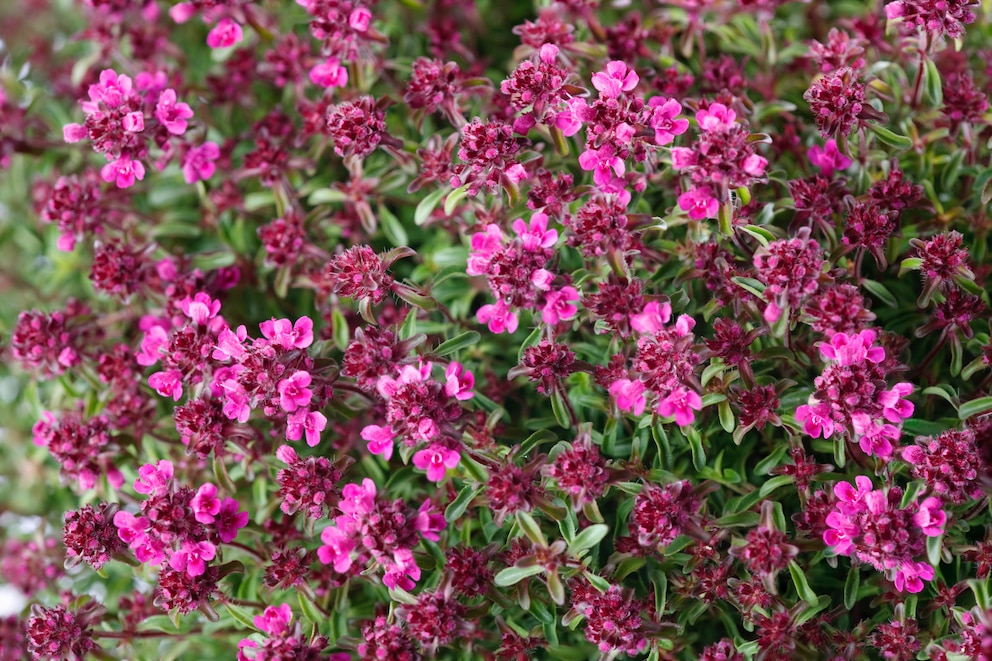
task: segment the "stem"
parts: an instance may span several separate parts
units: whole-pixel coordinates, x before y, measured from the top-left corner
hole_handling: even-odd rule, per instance
[[[227,545],[236,548],[245,552],[257,559],[263,562],[267,562],[267,558],[257,551],[240,542],[236,542],[232,541],[227,543]]]
[[[183,636],[202,632],[198,626],[188,631],[172,633],[159,631],[138,631],[134,632],[118,631],[96,631],[92,634],[95,638],[127,640],[142,638],[165,638]]]

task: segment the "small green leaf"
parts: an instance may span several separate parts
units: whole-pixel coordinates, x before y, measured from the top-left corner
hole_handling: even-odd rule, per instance
[[[849,571],[844,588],[844,605],[849,612],[854,606],[858,598],[858,594],[860,586],[860,571],[858,566],[852,565]]]
[[[789,569],[793,582],[796,586],[799,597],[809,605],[814,605],[818,603],[818,598],[816,594],[810,587],[804,572],[796,561],[792,561],[789,565]]]
[[[604,593],[608,591],[610,587],[610,582],[606,579],[590,571],[585,571],[582,573],[592,586],[596,588],[599,592]]]
[[[565,397],[560,388],[556,388],[552,393],[551,399],[552,409],[556,420],[561,427],[568,429],[572,427],[571,418],[564,397]]]
[[[423,198],[417,206],[414,215],[414,221],[415,225],[420,226],[424,225],[442,199],[448,192],[446,188],[442,188],[432,192]]]
[[[475,331],[468,331],[442,343],[432,352],[435,357],[444,357],[457,352],[462,349],[477,345],[481,339],[481,334]]]
[[[730,279],[739,286],[759,298],[763,298],[763,293],[766,286],[757,279],[741,276],[735,276]]]
[[[380,220],[380,224],[386,237],[394,247],[406,246],[409,245],[409,238],[401,222],[395,214],[385,205],[378,206],[378,213]]]
[[[770,242],[776,240],[775,234],[763,227],[752,225],[748,225],[739,228],[739,229],[755,238],[761,245],[766,247]]]
[[[445,511],[445,519],[450,523],[458,520],[463,516],[471,502],[481,490],[481,487],[477,485],[467,485],[461,489],[457,496],[448,506]]]
[[[344,191],[330,188],[323,188],[317,190],[310,194],[307,201],[310,206],[316,206],[324,204],[345,202],[349,197]],[[269,197],[264,204],[271,204],[271,193],[266,193]]]
[[[870,129],[882,143],[898,149],[908,149],[913,146],[913,142],[909,137],[898,134],[880,125],[874,124],[869,127]]]
[[[254,619],[250,612],[243,608],[225,601],[224,605],[235,620],[250,629],[257,630],[254,624]]]
[[[319,624],[326,619],[314,603],[305,595],[301,592],[298,593],[298,598],[302,614],[307,619],[314,624]]]
[[[934,107],[938,107],[942,105],[943,101],[941,77],[935,62],[931,58],[926,58],[923,74],[923,78],[924,90],[928,99]]]
[[[516,520],[518,525],[531,542],[542,547],[548,547],[547,541],[541,530],[539,525],[529,513],[524,511],[518,511],[516,514]]]
[[[556,571],[552,571],[547,574],[546,579],[548,590],[553,602],[559,606],[565,604],[565,589],[560,577]],[[554,624],[552,624],[552,629],[554,629]]]
[[[335,306],[331,312],[331,316],[332,330],[334,342],[338,349],[342,351],[346,350],[350,342],[350,327],[339,307]]]
[[[444,212],[446,216],[450,216],[461,201],[461,200],[465,198],[468,192],[468,184],[466,184],[452,191],[445,200],[444,207]]]
[[[863,279],[862,286],[870,293],[887,305],[894,308],[898,307],[898,302],[894,295],[883,285],[875,280],[867,279]]]
[[[960,420],[966,420],[976,415],[992,410],[992,397],[986,396],[962,403],[958,410],[958,415]]]
[[[735,418],[732,410],[728,401],[725,400],[719,403],[718,410],[719,417],[722,428],[728,433],[732,433],[735,429],[736,425]]]
[[[527,578],[538,574],[544,572],[544,567],[538,564],[534,564],[526,567],[520,567],[515,565],[504,569],[497,573],[494,578],[494,583],[499,587],[507,587],[512,586]]]
[[[903,259],[900,265],[899,275],[902,276],[906,272],[912,270],[919,270],[922,265],[922,258],[915,257]]]
[[[794,477],[787,475],[778,475],[763,483],[759,491],[762,498],[766,497],[778,489],[794,482]]]
[[[701,438],[699,434],[691,427],[687,437],[691,451],[693,464],[696,470],[701,470],[706,464],[706,457]]]
[[[609,532],[609,526],[602,524],[595,524],[589,526],[576,535],[568,547],[568,553],[573,556],[578,557],[585,551],[598,545],[605,537]]]

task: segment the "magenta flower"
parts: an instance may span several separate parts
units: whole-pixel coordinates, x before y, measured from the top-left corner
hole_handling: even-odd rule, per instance
[[[216,167],[214,162],[220,157],[220,151],[218,145],[213,142],[206,142],[202,145],[190,148],[183,159],[182,170],[186,183],[191,184],[210,179],[214,174]]]
[[[177,102],[177,95],[174,89],[169,88],[160,93],[155,110],[155,116],[171,135],[183,135],[188,127],[187,119],[192,118],[194,114],[189,105],[183,102]]]
[[[484,231],[473,234],[471,240],[471,248],[466,271],[469,276],[484,275],[488,272],[489,263],[495,254],[502,249],[503,232],[497,225],[490,223],[485,227]]]
[[[702,187],[698,187],[681,194],[678,198],[678,204],[681,209],[687,213],[690,219],[697,220],[716,217],[719,207],[719,201],[712,194],[708,188]]]
[[[813,438],[823,437],[828,438],[834,433],[834,423],[830,415],[829,407],[820,403],[815,402],[811,405],[801,405],[797,408],[795,416],[797,421],[803,424],[805,433]]]
[[[295,371],[290,377],[279,381],[277,388],[280,398],[280,407],[290,414],[300,408],[309,406],[312,398],[312,392],[309,388],[312,378],[308,371]]]
[[[893,579],[893,582],[897,590],[908,592],[914,594],[921,592],[924,588],[924,581],[929,581],[933,579],[935,574],[934,569],[931,565],[925,562],[906,562],[896,569]]]
[[[586,103],[581,97],[573,97],[567,102],[568,108],[558,113],[555,119],[554,126],[560,130],[565,137],[571,137],[580,131],[583,124],[581,118],[582,112],[588,108]]]
[[[811,146],[807,151],[807,156],[810,162],[814,167],[818,167],[823,175],[827,177],[831,176],[835,170],[843,170],[851,165],[852,160],[844,155],[840,152],[835,139],[830,139],[825,142],[823,147],[816,145]]]
[[[249,513],[246,511],[240,511],[240,506],[237,500],[233,498],[225,498],[221,505],[214,524],[221,542],[230,543],[236,538],[239,530],[247,525],[249,521]]]
[[[336,572],[341,573],[348,571],[354,562],[351,553],[356,548],[356,542],[348,536],[337,527],[332,525],[321,532],[321,540],[323,544],[317,551],[318,557],[322,563],[332,565]]]
[[[648,100],[648,105],[652,109],[652,113],[648,120],[648,124],[655,133],[655,145],[664,146],[672,143],[675,137],[686,132],[689,125],[688,119],[677,117],[682,111],[682,106],[678,101],[661,96],[656,96]]]
[[[674,416],[676,424],[683,426],[691,424],[694,420],[694,412],[702,409],[702,401],[700,395],[694,391],[688,390],[680,386],[672,391],[658,403],[657,410],[658,414],[664,417]]]
[[[195,323],[199,325],[206,325],[209,320],[217,316],[221,307],[220,301],[212,299],[207,293],[199,292],[192,297],[186,296],[179,304],[180,309]]]
[[[207,39],[207,45],[214,49],[223,48],[228,48],[242,41],[243,37],[243,32],[241,26],[231,18],[225,17],[220,20],[208,34]]]
[[[321,432],[326,428],[327,418],[318,411],[311,411],[304,408],[299,408],[289,418],[287,424],[286,438],[293,441],[300,440],[304,433],[308,446],[313,447],[319,444]]]
[[[115,71],[108,69],[101,72],[98,83],[88,86],[89,101],[85,101],[81,104],[83,111],[89,114],[99,110],[98,104],[102,103],[109,108],[116,108],[122,105],[132,94],[132,79],[125,75],[118,75]]]
[[[444,388],[445,394],[458,400],[463,401],[473,398],[472,388],[473,390],[475,383],[474,375],[460,363],[456,361],[451,361],[445,371],[446,382]]]
[[[488,304],[481,307],[477,313],[477,318],[478,322],[487,324],[490,332],[498,334],[505,332],[511,333],[515,332],[518,326],[518,319],[507,303],[501,300],[497,300],[494,304]]]
[[[136,361],[139,365],[146,366],[154,365],[160,358],[160,349],[168,343],[168,331],[160,325],[156,325],[149,328],[141,342],[139,350],[136,354]]]
[[[217,344],[211,355],[214,360],[240,360],[247,354],[243,344],[247,337],[247,331],[245,325],[240,325],[235,333],[228,328],[223,329],[219,334],[217,338]]]
[[[205,541],[197,542],[185,541],[179,550],[174,552],[169,561],[169,567],[178,572],[185,571],[188,575],[194,577],[203,575],[206,569],[206,564],[216,556],[216,547],[212,543]]]
[[[160,493],[166,493],[174,475],[174,466],[169,460],[161,460],[154,464],[146,464],[140,467],[138,471],[139,476],[135,481],[133,486],[136,492],[150,496],[154,496]]]
[[[269,606],[263,612],[263,614],[254,618],[253,622],[256,628],[263,632],[273,636],[279,637],[288,631],[293,616],[290,606],[286,604],[278,606]]]
[[[343,87],[347,85],[348,79],[348,71],[337,58],[331,57],[324,62],[316,65],[309,70],[309,79],[316,85],[326,88]]]
[[[547,230],[548,218],[546,214],[538,212],[533,214],[528,225],[521,219],[516,219],[511,226],[521,239],[524,249],[530,252],[538,252],[543,248],[549,248],[555,245],[558,238],[558,233],[555,229]]]
[[[607,64],[605,72],[598,72],[592,75],[592,84],[600,93],[602,98],[616,98],[623,92],[629,92],[637,86],[639,78],[634,70],[628,68],[627,64],[622,61],[612,61]]]
[[[913,386],[909,383],[903,382],[895,385],[892,389],[882,392],[879,397],[879,403],[883,408],[883,415],[885,419],[893,423],[899,423],[913,414],[915,407],[913,403],[904,398],[913,392]]]
[[[879,424],[874,421],[866,414],[862,412],[852,414],[852,423],[855,434],[859,436],[858,441],[861,448],[866,454],[871,454],[887,460],[893,455],[894,449],[893,442],[897,442],[901,434],[900,429],[888,424]]]
[[[101,176],[104,181],[108,182],[115,182],[118,188],[127,188],[133,186],[136,180],[143,180],[145,175],[145,169],[143,164],[138,161],[133,161],[128,155],[121,155],[119,158],[103,166],[101,170]]]
[[[388,427],[384,427],[376,425],[368,425],[361,430],[361,437],[368,442],[367,449],[373,454],[378,455],[382,455],[384,460],[388,461],[393,453],[394,445],[392,428]]]
[[[348,22],[350,28],[358,32],[367,32],[369,28],[372,16],[371,12],[366,7],[357,7],[350,12]]]
[[[617,408],[621,411],[629,411],[636,415],[641,415],[645,409],[647,401],[645,394],[646,388],[642,382],[624,378],[614,381],[609,388],[609,392],[616,402]]]
[[[883,347],[872,347],[876,337],[875,332],[869,329],[865,329],[856,334],[836,333],[827,341],[819,344],[820,355],[825,359],[835,361],[841,366],[850,366],[866,360],[876,364],[882,362],[886,356]]]
[[[339,504],[339,508],[342,512],[355,518],[369,514],[374,510],[377,491],[375,484],[370,478],[364,478],[361,485],[351,483],[346,485],[342,491],[342,498]]]
[[[418,468],[426,471],[428,480],[439,483],[445,476],[447,469],[457,467],[461,457],[458,452],[437,444],[433,444],[427,448],[419,451],[413,455],[412,462]]]
[[[447,523],[443,514],[433,511],[431,503],[427,501],[420,506],[417,516],[414,522],[414,529],[418,531],[425,539],[432,541],[439,541],[439,537],[438,533],[442,531],[446,528]]]
[[[149,376],[148,384],[160,395],[164,397],[171,397],[174,401],[178,401],[183,395],[183,375],[178,369],[168,369],[170,370],[155,373]]]
[[[736,122],[736,112],[721,103],[714,103],[707,108],[697,111],[696,115],[696,119],[701,130],[708,131],[720,131],[728,129]]]
[[[913,517],[913,522],[920,527],[925,534],[930,537],[935,537],[941,535],[947,520],[946,514],[942,509],[942,503],[938,498],[930,496],[924,499],[919,505],[919,509]]]
[[[297,349],[304,349],[310,346],[314,340],[313,329],[313,322],[307,315],[297,319],[296,323],[291,323],[289,319],[270,320],[260,323],[260,329],[264,337],[288,350]]]
[[[613,145],[607,144],[597,149],[589,147],[580,155],[578,161],[584,171],[594,171],[593,178],[595,183],[600,186],[608,186],[613,180],[613,173],[618,177],[623,177],[625,170],[625,162],[616,154],[616,149]]]
[[[671,305],[667,302],[650,301],[644,307],[643,312],[630,315],[630,326],[636,331],[647,334],[654,334],[661,330],[671,320]]]
[[[63,138],[66,143],[73,143],[78,142],[86,138],[88,134],[86,127],[77,123],[71,123],[63,126]]]
[[[571,302],[579,300],[579,293],[573,286],[565,286],[561,290],[548,293],[545,298],[546,302],[542,310],[542,318],[543,322],[549,325],[554,325],[561,321],[566,321],[574,318],[579,308]]]
[[[217,487],[211,483],[204,483],[197,491],[190,503],[195,518],[199,523],[209,524],[215,522],[215,516],[220,512],[221,506],[221,500],[216,496],[217,492]]]
[[[137,111],[126,114],[121,121],[121,125],[125,132],[134,133],[138,133],[144,131],[144,113]]]

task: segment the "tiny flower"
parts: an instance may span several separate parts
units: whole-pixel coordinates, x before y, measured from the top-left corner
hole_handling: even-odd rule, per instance
[[[103,166],[101,170],[101,176],[104,181],[108,182],[115,182],[118,188],[127,188],[133,186],[136,180],[143,180],[145,175],[145,169],[142,163],[138,161],[133,161],[129,156],[123,155],[116,160]]]
[[[575,317],[578,309],[571,301],[579,301],[579,295],[577,290],[573,287],[569,286],[565,286],[561,290],[548,293],[545,298],[546,302],[542,310],[542,320],[549,325],[554,325],[561,321],[566,321]]]
[[[646,396],[644,395],[646,388],[642,382],[624,378],[614,381],[609,388],[609,392],[616,402],[617,408],[621,411],[629,411],[636,415],[641,415],[646,407]]]
[[[339,573],[347,572],[354,562],[351,553],[356,548],[356,542],[335,526],[330,526],[321,533],[321,540],[323,544],[317,551],[318,557],[322,563],[333,565],[334,570]]]
[[[707,108],[697,111],[696,116],[697,121],[701,130],[708,131],[718,131],[730,128],[736,121],[736,112],[721,103],[715,103]]]
[[[291,324],[290,319],[271,319],[260,324],[260,330],[265,338],[287,350],[308,348],[312,343],[314,338],[313,331],[313,322],[307,315],[299,318],[296,322]]]
[[[131,133],[137,133],[144,130],[144,116],[142,112],[136,112],[138,111],[129,113],[122,118],[122,126],[125,131]]]
[[[682,147],[675,147],[671,149],[671,159],[673,168],[680,170],[690,167],[696,164],[697,158],[695,151],[691,149]]]
[[[291,413],[310,404],[312,397],[312,392],[308,386],[312,383],[312,378],[308,371],[295,371],[290,377],[279,381],[277,387],[280,397],[280,406],[286,412]]]
[[[835,170],[843,170],[852,164],[852,160],[841,153],[837,146],[836,140],[832,139],[827,140],[822,148],[818,145],[814,145],[809,148],[807,152],[807,156],[810,162],[814,167],[818,167],[823,175],[827,177],[831,176]]]
[[[432,510],[431,502],[427,501],[422,504],[419,509],[414,524],[414,529],[418,531],[425,539],[432,541],[439,541],[439,532],[445,529],[447,524],[444,515]]]
[[[412,459],[414,466],[427,472],[427,477],[430,481],[439,482],[444,478],[447,469],[456,467],[461,459],[458,452],[437,444],[433,444],[429,447],[415,453]]]
[[[325,429],[327,421],[326,417],[318,411],[310,411],[304,408],[300,408],[288,419],[286,436],[287,440],[299,440],[305,434],[307,444],[311,447],[315,447],[320,442],[320,433]]]
[[[138,471],[139,476],[135,481],[133,486],[136,492],[150,496],[154,496],[167,490],[169,484],[173,478],[174,470],[173,464],[167,460],[161,460],[154,464],[146,464],[140,467]]]
[[[217,530],[219,539],[225,543],[231,543],[237,536],[238,530],[247,526],[249,519],[249,515],[247,511],[240,511],[240,506],[237,500],[233,498],[225,498],[221,505],[214,524]]]
[[[375,501],[377,490],[374,482],[368,478],[364,478],[361,485],[352,483],[345,486],[342,491],[342,499],[338,506],[343,513],[355,516],[363,516],[372,512],[375,506]]]
[[[169,15],[178,25],[186,22],[196,13],[196,8],[192,3],[182,2],[170,8]]]
[[[235,333],[228,328],[223,329],[218,336],[217,345],[211,355],[214,360],[239,360],[246,355],[246,351],[243,344],[247,337],[247,331],[245,325],[240,325]]]
[[[625,170],[625,163],[616,153],[616,148],[608,144],[596,149],[589,147],[580,155],[578,161],[583,170],[594,171],[593,179],[598,186],[607,186],[613,179],[613,172],[618,177],[623,177]]]
[[[743,160],[742,167],[743,171],[752,176],[757,177],[763,176],[768,163],[767,159],[756,154],[752,154]]]
[[[676,424],[680,426],[685,426],[692,423],[694,419],[694,412],[702,409],[702,400],[698,393],[679,386],[659,402],[657,410],[662,417],[669,417],[674,415]]]
[[[88,132],[85,126],[76,123],[72,123],[63,127],[63,137],[65,142],[70,143],[74,143],[84,139],[88,136]]]
[[[934,570],[932,566],[925,562],[905,562],[895,572],[893,579],[896,589],[900,591],[904,591],[915,594],[921,592],[924,587],[924,581],[928,581],[934,579]]]
[[[170,568],[178,572],[184,571],[190,576],[202,576],[206,569],[206,564],[216,556],[216,548],[212,543],[204,541],[200,542],[185,541],[178,551],[174,552],[169,561]]]
[[[164,397],[171,397],[175,402],[182,398],[183,392],[183,375],[178,369],[170,369],[169,370],[152,374],[149,378],[148,384],[160,395]]]
[[[201,523],[208,524],[213,523],[221,507],[221,500],[216,497],[217,491],[217,487],[210,483],[205,483],[197,490],[196,494],[191,501],[190,505],[193,510],[195,519]]]
[[[292,620],[292,612],[290,606],[286,604],[278,606],[269,606],[264,610],[262,615],[255,617],[253,621],[256,628],[272,636],[279,637],[288,631],[289,625]]]
[[[217,316],[221,306],[220,301],[212,299],[207,293],[199,292],[194,297],[186,296],[179,304],[180,309],[195,323],[199,325],[204,325],[211,319]]]
[[[598,72],[592,75],[592,84],[600,93],[603,98],[616,98],[623,92],[631,91],[636,87],[639,81],[639,77],[633,69],[629,69],[624,61],[612,61],[607,64],[605,72]]]
[[[535,288],[542,291],[549,291],[552,284],[555,278],[555,275],[546,269],[542,268],[534,271],[531,275],[530,279]]]
[[[475,383],[474,375],[462,365],[459,362],[453,361],[448,366],[445,373],[446,381],[444,388],[445,393],[449,396],[461,401],[470,400],[473,396],[472,390]]]
[[[206,181],[212,177],[216,169],[215,162],[220,156],[219,146],[213,142],[206,142],[202,145],[189,149],[183,159],[182,170],[186,183],[193,184],[199,181]]]
[[[547,230],[548,217],[545,213],[538,212],[533,214],[529,224],[525,224],[522,219],[515,220],[512,226],[521,239],[525,250],[532,252],[538,252],[543,248],[553,247],[558,238],[558,233],[555,229]]]
[[[368,425],[361,430],[361,437],[368,442],[367,447],[370,453],[377,455],[381,454],[384,460],[388,461],[392,454],[394,445],[392,428],[373,425]]]
[[[368,9],[363,7],[359,7],[352,10],[348,18],[349,27],[358,32],[366,32],[369,28],[372,15]]]
[[[642,312],[631,315],[630,320],[631,328],[639,332],[647,334],[653,334],[658,332],[670,321],[672,312],[671,305],[667,302],[650,301],[645,306]]]
[[[348,81],[348,71],[337,58],[331,57],[324,62],[316,65],[310,69],[309,78],[314,84],[325,88],[344,87]]]
[[[823,437],[828,438],[834,433],[834,422],[830,416],[828,408],[818,403],[814,403],[814,405],[802,405],[797,408],[795,415],[797,422],[803,423],[805,433],[813,438]]]
[[[193,117],[193,112],[188,104],[181,102],[177,102],[177,93],[171,88],[162,91],[156,105],[155,116],[171,135],[183,135],[188,127],[188,119]]]
[[[228,48],[242,41],[243,37],[243,32],[241,26],[231,18],[224,17],[220,20],[208,34],[207,39],[207,45],[214,49],[223,48]]]
[[[490,332],[499,334],[505,332],[511,333],[515,332],[518,326],[518,319],[507,303],[502,300],[498,300],[495,304],[488,304],[481,307],[477,313],[477,318],[478,322],[487,324]]]
[[[686,118],[677,118],[682,111],[682,105],[674,99],[669,99],[665,97],[658,96],[649,99],[648,104],[652,109],[652,114],[647,124],[655,131],[655,144],[662,146],[670,144],[674,141],[675,136],[685,133],[688,128],[689,122]]]
[[[719,203],[717,199],[713,197],[709,189],[704,187],[697,187],[680,195],[677,200],[680,208],[687,213],[690,219],[697,220],[716,217],[719,207]]]

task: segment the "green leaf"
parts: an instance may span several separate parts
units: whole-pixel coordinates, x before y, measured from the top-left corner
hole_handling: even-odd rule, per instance
[[[941,553],[943,546],[943,535],[939,535],[934,537],[928,537],[926,542],[927,558],[931,565],[938,566],[941,560]]]
[[[572,426],[570,415],[563,394],[558,387],[552,392],[551,399],[552,409],[556,420],[561,427],[568,429]]]
[[[445,511],[445,519],[450,523],[458,520],[463,516],[472,501],[481,490],[480,485],[467,485],[461,489],[457,496],[448,506]]]
[[[816,594],[810,587],[804,572],[796,561],[791,561],[789,565],[789,569],[793,582],[796,586],[799,597],[809,605],[814,605],[818,603],[818,598]]]
[[[432,192],[423,198],[417,206],[414,215],[414,221],[415,225],[420,226],[424,225],[442,199],[448,192],[446,188],[441,188]]]
[[[966,420],[976,415],[992,410],[992,396],[986,396],[962,403],[958,411],[959,420]]]
[[[943,104],[942,85],[941,78],[935,62],[931,58],[926,58],[923,74],[923,85],[926,96],[934,107],[939,107]]]
[[[854,606],[858,598],[858,594],[860,586],[860,571],[858,566],[852,565],[849,571],[844,588],[844,605],[849,612]]]
[[[444,357],[457,352],[461,350],[478,344],[481,339],[481,334],[475,331],[468,331],[442,343],[432,352],[435,357]]]
[[[326,619],[324,616],[314,603],[305,595],[301,592],[298,593],[298,598],[302,614],[307,619],[314,624],[320,624]]]
[[[343,191],[337,189],[327,188],[323,188],[317,190],[310,194],[307,201],[310,206],[316,206],[324,204],[337,203],[343,202],[348,199],[348,195]],[[265,192],[269,199],[265,201],[265,205],[271,204],[271,193]]]
[[[516,520],[518,525],[531,542],[542,547],[547,547],[548,543],[539,525],[529,513],[524,511],[518,511],[516,514]]]
[[[882,143],[898,149],[909,149],[913,146],[913,142],[909,137],[899,134],[879,125],[875,124],[869,126],[870,129]]]
[[[592,586],[596,588],[599,592],[604,593],[608,591],[610,587],[610,582],[606,579],[590,571],[585,571],[582,573]]]
[[[763,293],[766,286],[757,279],[741,276],[735,276],[730,279],[739,286],[759,298],[763,298]]]
[[[776,240],[776,236],[769,230],[763,227],[752,225],[748,225],[739,228],[739,229],[755,238],[762,246],[766,247],[772,241]]]
[[[778,489],[794,482],[794,477],[787,475],[779,475],[770,479],[763,484],[760,489],[759,492],[763,499]]]
[[[701,470],[706,464],[706,457],[701,438],[699,434],[694,429],[690,429],[686,436],[689,443],[691,451],[693,465],[696,470]]]
[[[378,212],[382,229],[385,236],[394,247],[399,247],[409,245],[409,238],[401,222],[395,214],[386,205],[379,205]]]
[[[520,567],[515,565],[504,569],[497,573],[494,578],[495,585],[502,587],[507,587],[512,586],[527,578],[541,573],[545,570],[543,566],[538,564],[534,564],[526,567]]]
[[[255,627],[253,617],[250,612],[243,608],[225,601],[224,605],[234,619],[246,627],[257,631],[258,629]]]
[[[578,557],[585,551],[598,545],[605,537],[609,532],[609,526],[602,524],[595,524],[589,526],[576,535],[568,547],[568,553],[573,556]]]
[[[894,295],[883,285],[875,280],[867,279],[863,279],[862,286],[870,293],[887,305],[894,308],[898,308],[898,302]]]
[[[339,307],[335,306],[331,312],[331,318],[333,338],[335,344],[339,350],[345,351],[350,343],[350,327]]]
[[[922,258],[914,257],[902,260],[899,273],[900,276],[910,270],[919,270],[922,265]]]
[[[718,410],[719,417],[722,428],[728,433],[732,433],[736,426],[735,417],[728,401],[725,400],[719,403]]]
[[[468,192],[468,184],[466,184],[452,191],[445,200],[444,207],[444,212],[446,216],[450,216],[461,201],[461,200],[465,198]]]

